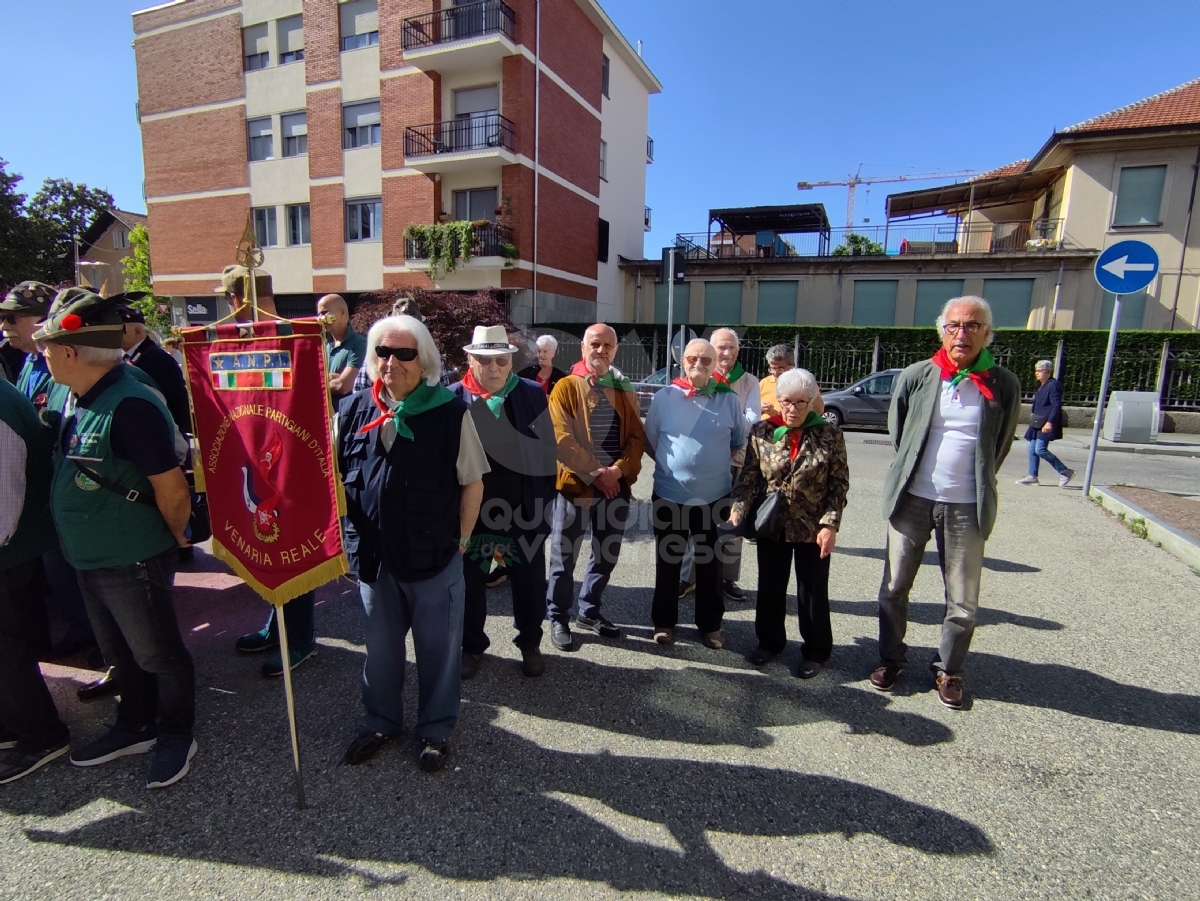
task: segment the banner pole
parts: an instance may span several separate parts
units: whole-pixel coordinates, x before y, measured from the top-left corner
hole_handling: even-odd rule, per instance
[[[289,644],[283,604],[276,604],[274,608],[276,621],[279,631],[282,669],[294,764],[298,808],[302,810],[306,808],[302,777],[301,763],[290,662]]]

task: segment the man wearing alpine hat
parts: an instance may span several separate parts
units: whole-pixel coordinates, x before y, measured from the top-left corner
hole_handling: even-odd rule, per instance
[[[40,409],[45,407],[52,380],[43,355],[37,351],[32,336],[37,327],[46,317],[56,292],[49,285],[36,281],[25,281],[12,288],[0,305],[0,323],[3,327],[3,336],[13,348],[26,354],[24,363],[16,379],[16,387]]]
[[[513,370],[513,356],[519,349],[509,342],[504,326],[475,326],[472,343],[464,347],[468,357],[469,371],[450,389],[469,405],[469,410],[491,469],[483,475],[483,498],[480,515],[464,555],[465,601],[461,678],[473,677],[490,643],[485,633],[487,575],[494,557],[501,556],[511,587],[514,624],[519,632],[514,641],[522,653],[521,671],[532,678],[545,671],[540,645],[546,610],[545,540],[548,534],[557,462],[557,448],[544,390],[535,382],[517,377]]]
[[[173,608],[172,579],[190,512],[189,490],[175,452],[171,417],[160,397],[131,376],[122,356],[123,323],[116,299],[104,299],[85,289],[69,288],[57,295],[54,313],[32,337],[41,344],[54,381],[69,388],[76,399],[73,414],[65,419],[57,442],[51,504],[64,555],[74,568],[105,660],[116,665],[122,686],[116,724],[102,737],[70,755],[75,766],[101,765],[119,757],[156,750],[147,777],[147,788],[167,787],[186,775],[197,746],[193,738],[195,687],[194,665],[181,637]]]

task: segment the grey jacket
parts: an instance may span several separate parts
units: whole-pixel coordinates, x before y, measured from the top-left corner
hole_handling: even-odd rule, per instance
[[[888,520],[894,515],[910,485],[926,445],[935,407],[940,397],[941,371],[932,361],[928,360],[906,367],[897,379],[889,413],[889,432],[897,454],[885,478],[883,488],[883,514]],[[979,526],[985,539],[989,536],[995,521],[997,509],[997,486],[996,473],[1013,444],[1020,405],[1020,382],[1017,376],[997,365],[989,371],[987,384],[994,396],[993,401],[984,398],[975,461]]]

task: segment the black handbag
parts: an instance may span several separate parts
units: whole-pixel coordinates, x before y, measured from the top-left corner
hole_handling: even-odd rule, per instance
[[[745,535],[749,538],[771,538],[782,530],[785,502],[782,489],[774,489],[765,492],[756,498],[747,513]]]
[[[1031,415],[1029,425],[1036,430],[1040,430],[1049,420],[1047,416],[1039,414],[1035,415]]]

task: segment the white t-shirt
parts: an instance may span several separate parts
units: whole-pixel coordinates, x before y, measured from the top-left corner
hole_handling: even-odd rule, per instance
[[[940,404],[935,408],[926,445],[908,490],[916,496],[944,503],[975,503],[977,499],[975,472],[975,459],[982,406],[982,395],[973,381],[966,377],[953,387],[948,379],[941,381]]]

